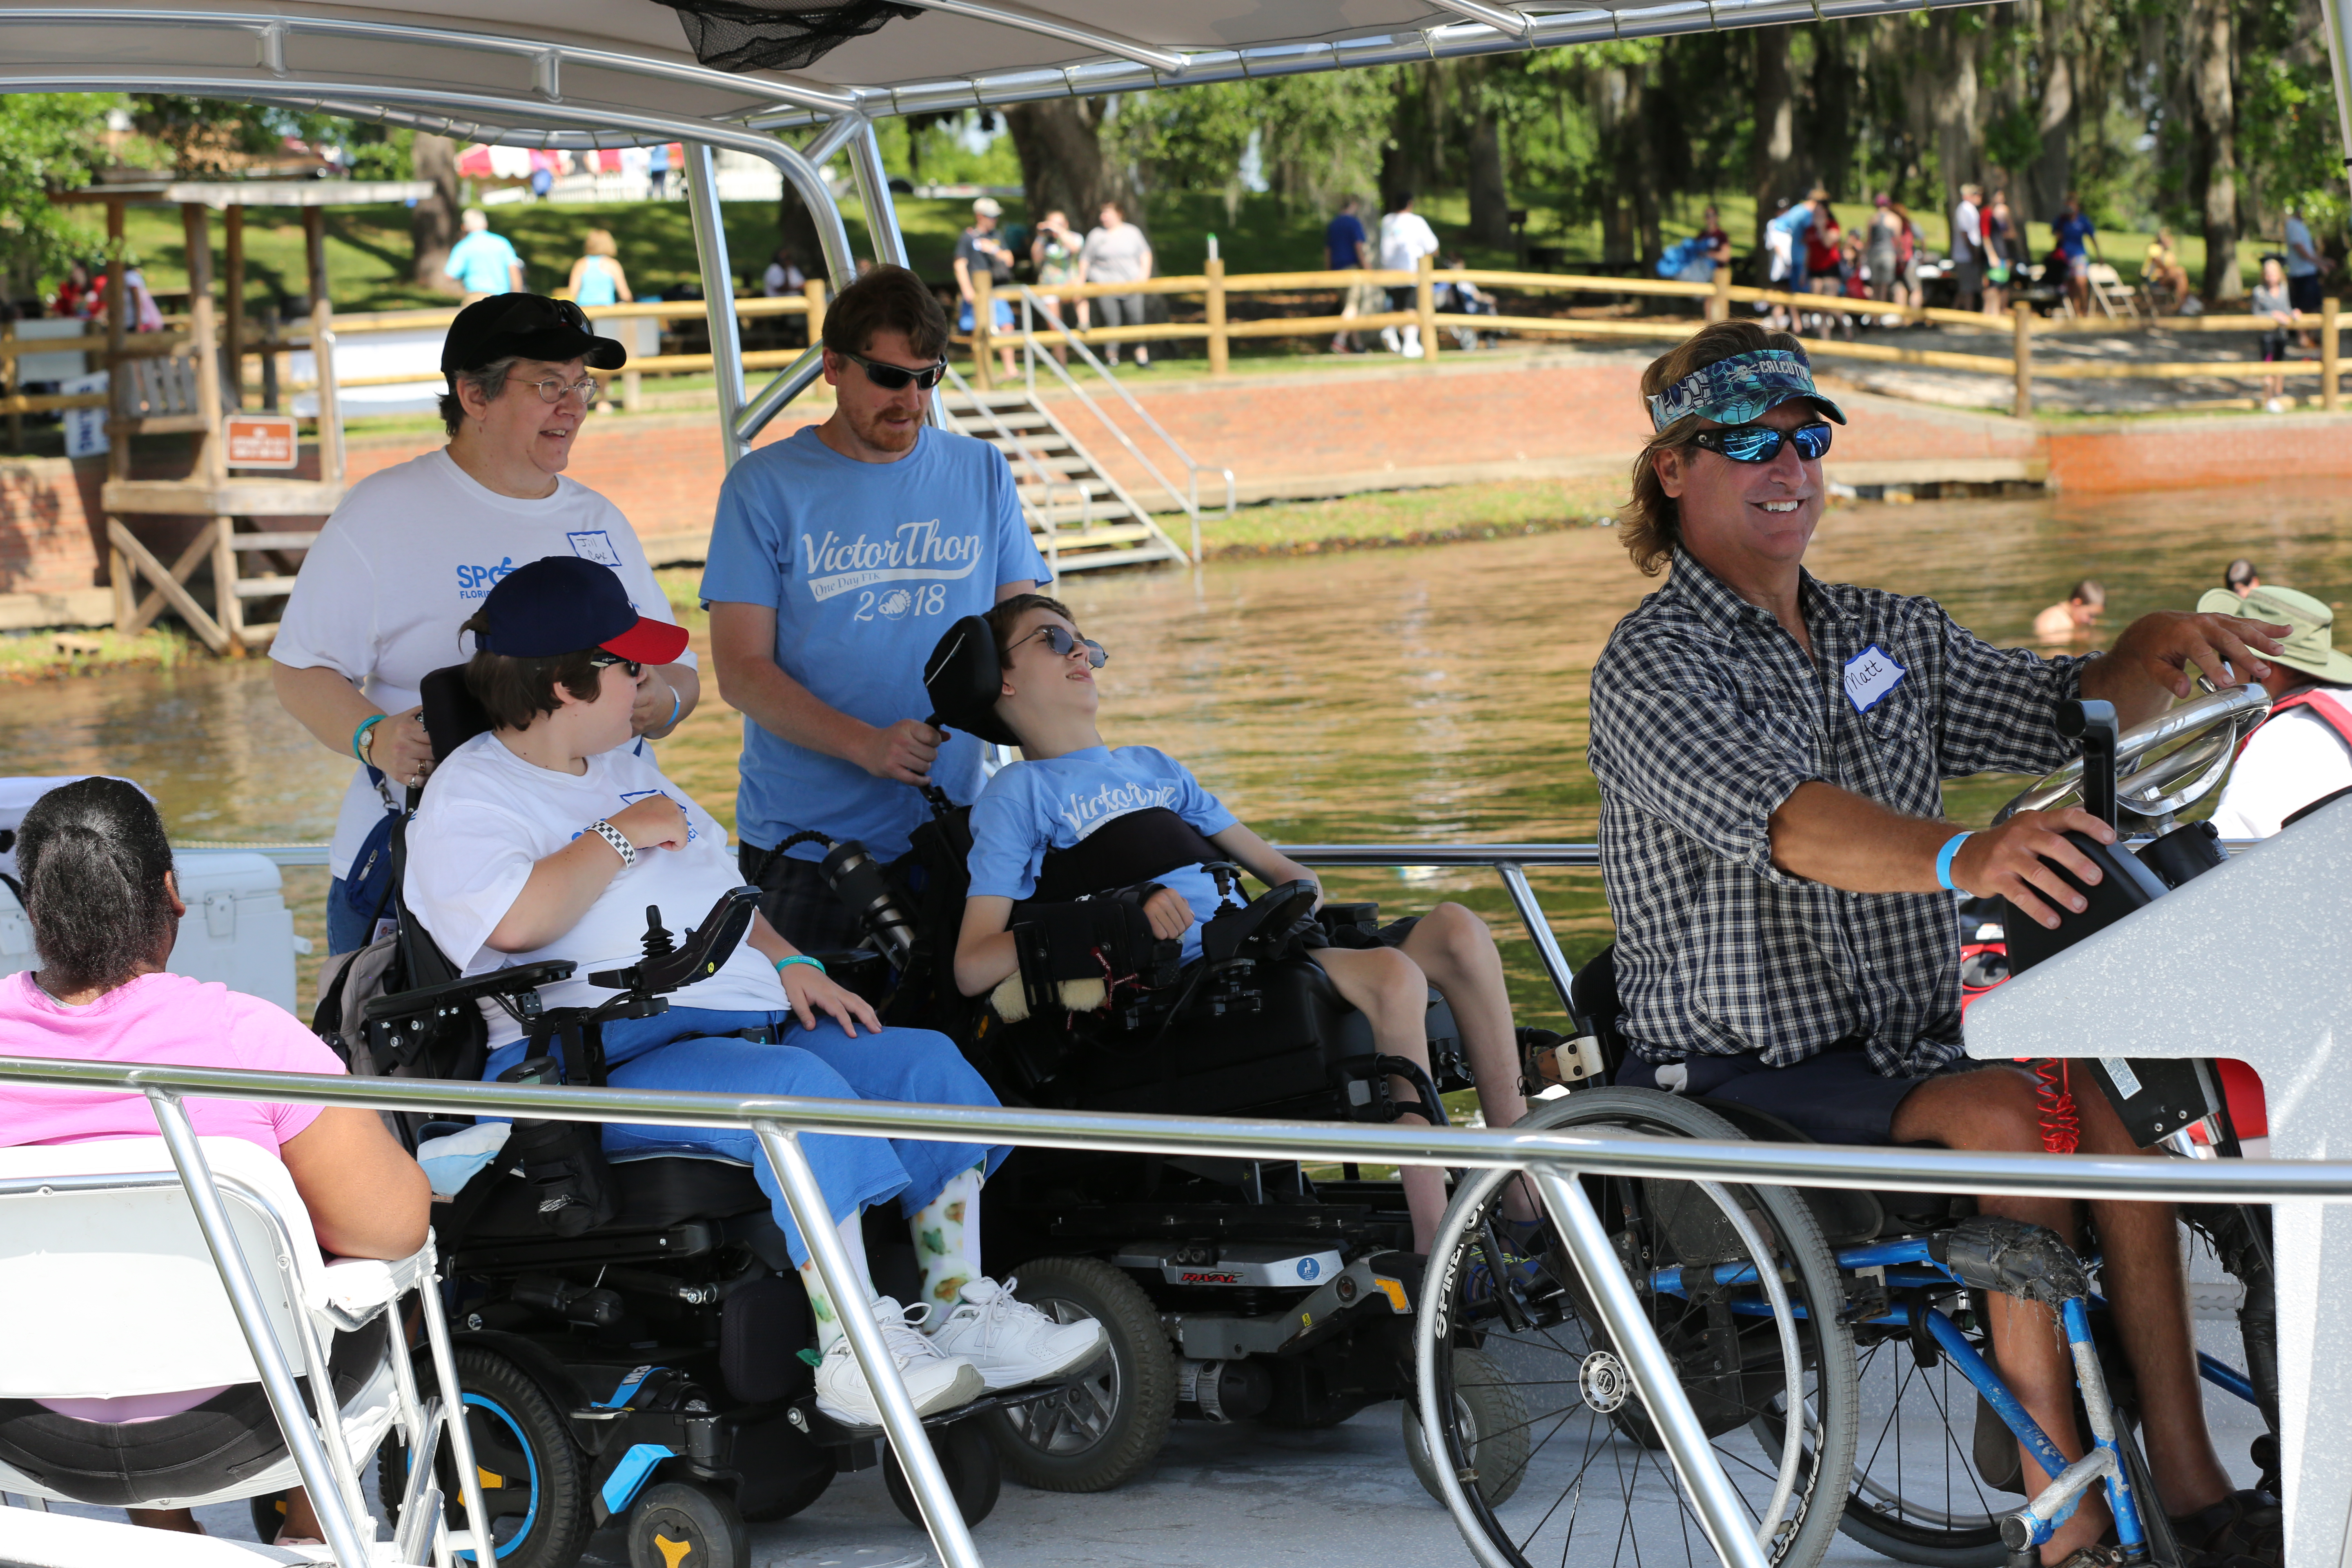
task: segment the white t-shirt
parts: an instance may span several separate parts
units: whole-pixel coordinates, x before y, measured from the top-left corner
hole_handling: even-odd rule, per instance
[[[589,759],[578,777],[523,761],[491,733],[466,742],[435,771],[408,834],[404,901],[449,960],[469,975],[558,958],[578,963],[572,979],[541,988],[545,1007],[591,1005],[617,994],[588,984],[591,972],[625,967],[641,959],[648,905],[659,906],[664,925],[679,937],[698,924],[719,897],[742,882],[721,826],[630,744]],[[541,950],[506,954],[486,946],[487,938],[515,903],[537,862],[565,847],[594,823],[656,793],[677,802],[688,816],[688,840],[681,849],[641,848],[635,865],[619,871],[600,898],[570,931]],[[671,994],[676,1006],[768,1012],[790,1005],[772,964],[747,942],[740,944],[717,973]],[[523,1030],[493,1001],[482,1004],[492,1047],[522,1037]]]
[[[371,476],[355,485],[329,520],[304,561],[270,651],[274,661],[294,668],[329,667],[354,681],[387,714],[415,707],[425,675],[471,657],[471,641],[458,631],[498,580],[520,565],[551,555],[575,554],[613,567],[639,613],[665,622],[675,619],[626,519],[607,499],[565,477],[548,498],[522,500],[498,495],[467,475],[444,451],[434,451]],[[338,816],[330,858],[331,874],[341,879],[384,805],[357,767]],[[695,665],[690,650],[678,662]]]
[[[2283,819],[2315,800],[2352,784],[2352,747],[2307,704],[2285,711],[2260,726],[2239,756],[2211,821],[2223,838],[2263,838],[2280,832]],[[2328,689],[2324,695],[2352,709],[2352,690]]]
[[[1384,215],[1380,221],[1379,259],[1381,270],[1414,270],[1421,256],[1435,254],[1441,247],[1429,224],[1416,213],[1406,211]]]

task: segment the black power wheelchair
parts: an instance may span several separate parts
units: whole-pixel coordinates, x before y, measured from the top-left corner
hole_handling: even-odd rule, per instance
[[[1933,1568],[2032,1568],[2059,1506],[2025,1497],[2018,1442],[2064,1467],[1992,1365],[1988,1298],[2001,1292],[2056,1308],[2081,1369],[2077,1426],[2113,1457],[2109,1495],[2128,1561],[2181,1563],[2138,1446],[2137,1399],[2089,1252],[2078,1258],[2043,1228],[1976,1213],[1972,1201],[1913,1193],[1785,1188],[1668,1178],[1586,1177],[1583,1183],[1765,1552],[1778,1568],[1814,1568],[1839,1532],[1890,1558]],[[1517,1268],[1499,1256],[1494,1221],[1507,1173],[1488,1171],[1460,1184],[1434,1245],[1419,1333],[1434,1351],[1429,1404],[1452,1488],[1447,1501],[1475,1555],[1493,1568],[1568,1560],[1715,1561],[1693,1507],[1573,1265],[1557,1244]],[[2183,792],[2260,712],[2232,691],[2123,736],[2127,808],[2160,826],[2137,851],[2071,836],[2104,871],[2087,909],[2053,932],[2021,916],[2009,919],[2011,964],[2023,971],[2223,862],[2210,826],[2162,820],[2217,781]],[[1577,975],[1570,998],[1580,1036],[1542,1060],[1538,1076],[1567,1088],[1518,1126],[1721,1141],[1805,1142],[1793,1126],[1738,1104],[1609,1085],[1626,1051],[1609,952]],[[2242,1373],[2200,1352],[2200,1373],[2260,1420],[2250,1455],[2269,1494],[2280,1486],[2275,1307],[2268,1207],[2192,1205],[2181,1215],[2242,1289]],[[2221,1156],[2239,1152],[2211,1063],[2192,1059],[2072,1062],[2074,1093],[2105,1093],[2139,1144],[2188,1154],[2192,1130]],[[2070,788],[2115,822],[2116,741],[2112,710],[2088,702],[2069,717],[2086,742],[2086,763],[2019,801],[2062,805]],[[2152,758],[2157,731],[2181,750]]]
[[[1343,1002],[1301,944],[1369,945],[1378,941],[1377,905],[1315,906],[1313,885],[1295,882],[1241,901],[1237,868],[1164,808],[1118,817],[1073,850],[1047,856],[1036,896],[1013,912],[1021,970],[987,999],[965,999],[951,975],[971,848],[966,812],[936,795],[908,857],[884,867],[855,842],[826,843],[823,875],[864,923],[888,972],[869,994],[887,1023],[947,1033],[1006,1104],[1076,1110],[1383,1121],[1412,1110],[1444,1124],[1443,1094],[1472,1085],[1449,1008],[1431,992],[1426,1030],[1432,1068],[1377,1051],[1368,1020]],[[1322,1429],[1412,1390],[1409,1332],[1422,1271],[1399,1182],[1366,1179],[1355,1165],[1311,1176],[1298,1163],[1021,1149],[992,1177],[983,1218],[986,1256],[1018,1280],[1017,1295],[1064,1321],[1090,1315],[1107,1330],[1110,1358],[1055,1394],[992,1412],[984,1423],[1013,1476],[1045,1490],[1094,1491],[1118,1487],[1150,1466],[1173,1416]],[[992,710],[1001,677],[993,639],[979,617],[966,617],[943,637],[926,671],[934,722],[1012,744]],[[1154,871],[1204,863],[1225,889],[1225,908],[1202,929],[1203,957],[1180,967],[1178,942],[1155,941],[1140,909]]]
[[[782,1235],[750,1166],[707,1155],[604,1159],[593,1123],[517,1121],[501,1148],[434,1212],[459,1379],[496,1554],[503,1568],[569,1568],[598,1526],[625,1521],[632,1568],[739,1568],[749,1562],[743,1523],[786,1518],[816,1501],[836,1473],[883,1464],[891,1498],[918,1524],[914,1497],[878,1429],[845,1427],[817,1410],[813,1393],[814,1323]],[[651,909],[640,962],[587,978],[614,995],[593,1008],[541,1009],[536,987],[571,977],[574,964],[545,962],[465,978],[398,901],[408,826],[404,814],[390,825],[394,931],[325,978],[314,1026],[358,1075],[477,1081],[486,1059],[484,1002],[503,1009],[532,1041],[528,1059],[507,1078],[526,1083],[604,1084],[603,1026],[664,1011],[667,994],[717,969],[747,931],[758,890],[739,887],[680,937]],[[1002,1468],[979,1419],[1059,1392],[1043,1384],[997,1393],[928,1419],[934,1449],[968,1523],[979,1523],[998,1499]],[[454,667],[426,677],[424,714],[438,759],[489,726]],[[867,1257],[878,1289],[908,1301],[920,1298],[919,1269],[902,1226],[877,1224],[869,1210]],[[464,1130],[446,1120],[409,1114],[394,1119],[412,1152]],[[380,1462],[387,1511],[404,1496],[408,1457],[388,1443]],[[438,1483],[461,1515],[455,1473]]]

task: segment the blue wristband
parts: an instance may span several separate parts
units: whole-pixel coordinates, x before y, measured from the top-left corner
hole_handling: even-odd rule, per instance
[[[1951,878],[1953,861],[1958,849],[1973,834],[1969,831],[1961,831],[1946,841],[1938,852],[1936,862],[1936,875],[1940,887],[1946,890],[1958,891]]]
[[[820,960],[807,955],[795,954],[773,961],[781,980],[782,973],[785,968],[794,965],[805,965],[813,967],[821,974],[826,973],[825,966]]]
[[[673,711],[665,728],[667,730],[673,729],[677,721],[682,706],[682,697],[673,687]]]
[[[355,729],[352,742],[352,751],[354,758],[364,765],[371,765],[363,751],[363,747],[370,731],[388,716],[383,713],[377,713],[362,721]]]

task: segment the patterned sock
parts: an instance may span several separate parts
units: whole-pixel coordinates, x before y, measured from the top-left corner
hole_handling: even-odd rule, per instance
[[[909,1225],[923,1279],[924,1296],[944,1321],[944,1311],[959,1300],[962,1286],[983,1274],[978,1258],[980,1196],[983,1167],[977,1165],[950,1178],[937,1198],[910,1218]]]
[[[844,1337],[845,1331],[813,1257],[798,1268],[817,1328],[819,1354],[824,1354]],[[874,1294],[862,1233],[861,1215],[853,1215],[838,1226],[838,1234],[850,1257],[856,1278],[865,1285],[867,1295]]]

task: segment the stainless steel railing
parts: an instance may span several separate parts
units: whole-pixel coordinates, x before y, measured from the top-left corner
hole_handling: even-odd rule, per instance
[[[779,1175],[785,1199],[837,1301],[865,1296],[797,1141],[805,1132],[1090,1150],[1523,1170],[1533,1176],[1571,1258],[1630,1361],[1633,1378],[1716,1552],[1728,1568],[1767,1568],[1738,1499],[1726,1477],[1576,1175],[1603,1173],[1795,1185],[2232,1202],[2352,1198],[2352,1162],[2200,1162],[1789,1144],[1722,1143],[1547,1130],[1519,1132],[812,1100],[632,1089],[551,1088],[0,1058],[0,1081],[120,1090],[173,1100],[186,1095],[408,1110],[754,1130]],[[843,1313],[852,1347],[881,1402],[884,1425],[947,1568],[979,1568],[980,1559],[877,1330],[866,1313]]]

